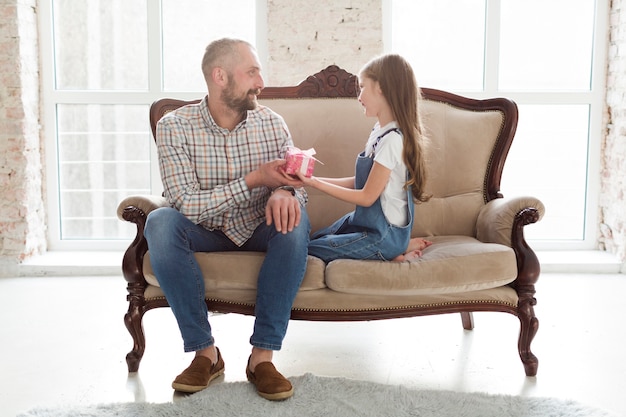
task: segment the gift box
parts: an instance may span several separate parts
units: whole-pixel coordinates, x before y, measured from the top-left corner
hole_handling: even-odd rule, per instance
[[[306,177],[311,177],[313,173],[316,159],[312,156],[317,152],[312,148],[304,151],[294,147],[287,150],[285,157],[286,162],[284,169],[287,174],[295,175],[299,172],[303,174]]]

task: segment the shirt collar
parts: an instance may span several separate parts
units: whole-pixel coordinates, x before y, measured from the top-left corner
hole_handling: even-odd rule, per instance
[[[383,133],[390,129],[399,128],[399,126],[396,121],[392,121],[387,124],[386,125],[381,127],[377,121],[373,129],[371,136],[378,136]]]
[[[202,116],[206,125],[211,126],[211,128],[220,131],[229,132],[227,129],[223,128],[216,123],[214,119],[209,110],[208,101],[208,95],[206,95],[200,104]],[[247,115],[233,130],[233,132],[246,128],[247,124],[253,120],[256,116],[259,110],[259,105],[255,110],[251,110],[247,111]]]

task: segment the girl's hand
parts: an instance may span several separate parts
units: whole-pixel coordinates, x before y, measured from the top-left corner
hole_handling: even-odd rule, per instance
[[[284,169],[284,167],[280,166],[279,170],[282,175],[282,177],[288,182],[284,185],[290,185],[296,187],[296,188],[303,187],[305,184],[299,177],[295,175],[287,174]]]
[[[314,186],[315,178],[314,176],[308,177],[307,177],[303,174],[299,172],[297,172],[296,175],[299,180],[306,186]]]

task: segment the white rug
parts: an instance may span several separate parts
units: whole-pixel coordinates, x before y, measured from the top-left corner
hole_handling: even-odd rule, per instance
[[[246,417],[250,416],[339,417],[365,416],[378,417],[389,416],[436,417],[614,417],[609,413],[574,402],[547,398],[535,398],[440,391],[410,390],[402,387],[338,378],[321,377],[307,374],[291,378],[295,391],[294,397],[282,402],[272,402],[259,397],[249,382],[215,383],[205,390],[172,403],[157,404],[153,403],[120,403],[57,409],[35,409],[17,417],[53,417],[70,416],[93,417],[164,417],[193,416]]]

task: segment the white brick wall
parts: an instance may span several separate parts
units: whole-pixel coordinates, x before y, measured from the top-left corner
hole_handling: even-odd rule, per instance
[[[382,30],[382,0],[331,0],[294,2],[290,0],[268,0],[268,67],[265,72],[268,76],[267,85],[295,85],[302,81],[303,76],[313,74],[329,65],[336,64],[355,75],[365,63],[374,56],[383,53]]]
[[[626,3],[620,0],[612,0],[609,22],[610,26],[607,74],[607,92],[606,97],[607,113],[606,117],[607,121],[606,135],[602,148],[602,160],[601,189],[599,206],[600,220],[600,242],[601,248],[616,254],[623,263],[626,261],[626,90],[626,8]]]
[[[0,258],[5,265],[9,261],[15,262],[44,251],[46,247],[45,224],[45,212],[43,200],[42,157],[39,118],[39,63],[38,54],[36,0],[1,0],[0,5],[0,142],[0,187],[2,194],[0,201]]]

